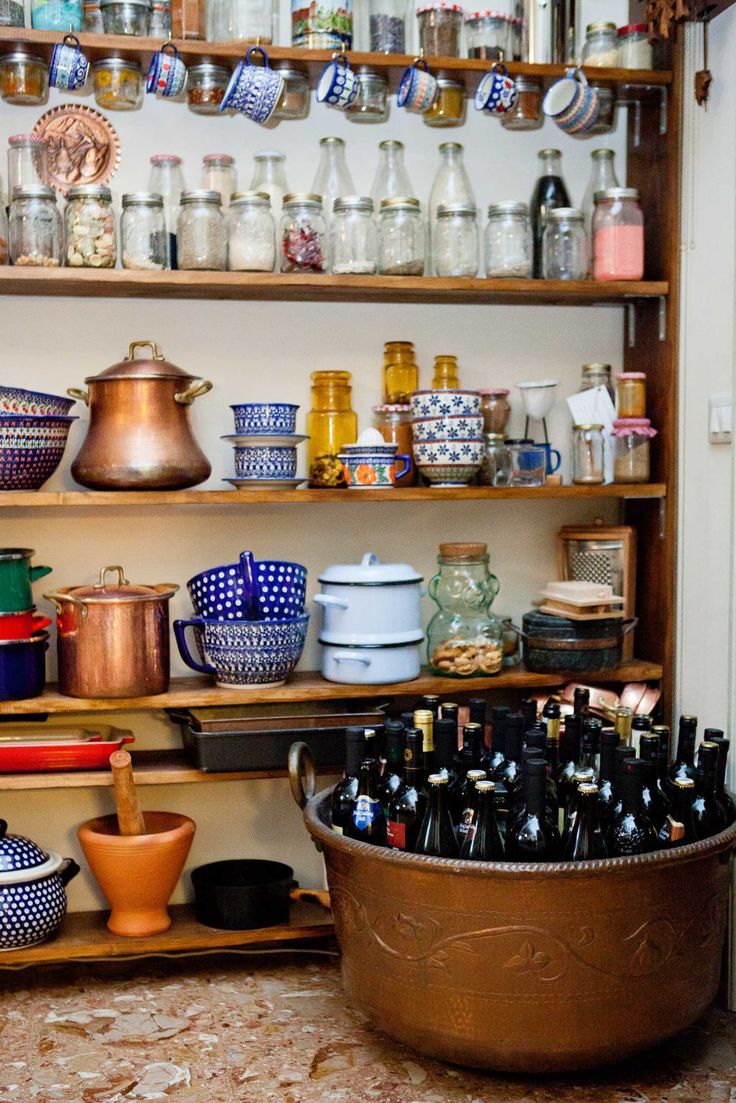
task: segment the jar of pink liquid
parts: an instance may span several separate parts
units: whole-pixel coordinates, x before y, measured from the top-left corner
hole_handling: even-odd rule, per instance
[[[593,278],[598,281],[631,280],[642,280],[644,271],[644,223],[637,189],[616,187],[595,193],[595,210],[592,223],[593,253]]]

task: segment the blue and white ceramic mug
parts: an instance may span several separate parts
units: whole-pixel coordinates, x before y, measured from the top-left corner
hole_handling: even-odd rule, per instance
[[[153,54],[147,75],[146,91],[159,97],[175,97],[183,92],[187,81],[187,69],[180,57],[177,48],[173,43],[167,42],[160,50]]]
[[[580,134],[588,132],[595,124],[599,116],[600,104],[597,91],[588,84],[585,74],[581,68],[571,68],[566,71],[566,75],[551,86],[543,101],[543,112],[549,117],[564,131],[569,134]]]
[[[359,84],[356,74],[350,67],[347,57],[343,54],[333,55],[333,60],[326,65],[318,81],[316,93],[318,102],[344,110],[353,103],[357,96],[359,88]]]
[[[81,49],[79,41],[73,34],[67,34],[61,43],[55,45],[52,52],[49,73],[49,84],[62,90],[75,91],[83,88],[86,82],[89,69],[89,60]]]
[[[502,115],[510,111],[517,101],[518,93],[516,85],[503,64],[497,62],[491,69],[481,77],[474,99],[475,108],[489,114]]]
[[[427,63],[423,58],[417,58],[412,66],[406,69],[401,78],[397,94],[397,105],[415,113],[424,113],[431,108],[436,98],[438,85],[436,80],[429,70]]]
[[[259,46],[249,48],[244,59],[236,66],[219,107],[219,111],[236,110],[261,126],[268,122],[276,107],[284,87],[283,75],[278,71],[270,68],[267,52]],[[260,56],[263,64],[255,64],[251,59],[255,56]]]

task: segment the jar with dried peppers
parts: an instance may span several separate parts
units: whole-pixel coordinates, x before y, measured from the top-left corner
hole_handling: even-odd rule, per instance
[[[321,196],[311,193],[290,193],[284,196],[281,230],[282,253],[281,264],[281,272],[300,272],[323,273],[326,269],[326,229]]]

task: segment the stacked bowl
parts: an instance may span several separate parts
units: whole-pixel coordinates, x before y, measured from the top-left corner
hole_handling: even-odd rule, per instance
[[[432,485],[453,487],[467,485],[475,476],[481,465],[483,457],[483,419],[480,408],[481,397],[478,392],[455,389],[416,391],[411,397],[414,460],[422,477]]]
[[[48,633],[45,629],[52,623],[49,618],[37,615],[33,602],[32,583],[51,572],[51,567],[30,565],[35,550],[24,548],[0,548],[0,700],[16,700],[37,697],[42,693],[45,685],[45,654],[48,647]]]
[[[0,490],[37,490],[47,481],[57,468],[63,456],[71,423],[77,419],[67,413],[74,403],[74,399],[0,385]]]
[[[217,685],[224,687],[258,686],[262,687],[282,685],[293,672],[302,654],[310,616],[304,610],[306,595],[307,570],[303,565],[286,561],[260,561],[253,558],[252,551],[243,551],[238,562],[209,568],[189,580],[187,586],[195,613],[194,618],[174,621],[175,636],[183,661],[194,670],[214,676]],[[185,633],[192,628],[199,659],[191,654]]]
[[[295,433],[296,417],[299,405],[278,402],[274,403],[247,403],[233,405],[235,432],[221,438],[233,444],[235,475],[225,480],[240,489],[292,489],[305,480],[296,477],[297,459],[297,445],[309,438]]]

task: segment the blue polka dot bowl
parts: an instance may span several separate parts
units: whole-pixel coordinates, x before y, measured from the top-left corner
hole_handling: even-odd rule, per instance
[[[0,413],[0,490],[37,490],[50,478],[60,463],[66,446],[70,425],[77,418],[67,415],[33,415]]]
[[[189,580],[186,585],[197,616],[220,621],[243,620],[247,615],[246,581],[241,562],[209,568]],[[303,613],[306,597],[307,569],[300,564],[288,561],[267,561],[254,560],[253,571],[257,587],[258,614],[261,621],[293,617]]]
[[[282,685],[293,672],[302,654],[309,624],[309,613],[277,621],[221,621],[196,618],[174,621],[174,634],[183,660],[191,669],[214,676],[217,685],[226,687],[250,685],[271,686]],[[200,659],[196,659],[189,650],[185,632],[193,628]]]
[[[13,950],[37,944],[54,935],[64,919],[67,904],[65,887],[80,870],[75,862],[52,852],[47,854],[36,844],[25,837],[7,834],[7,823],[0,819],[0,951]]]

